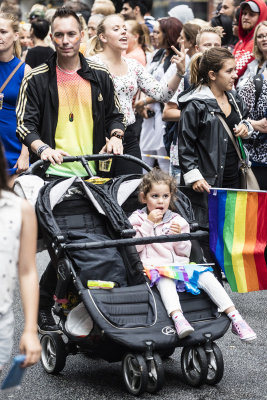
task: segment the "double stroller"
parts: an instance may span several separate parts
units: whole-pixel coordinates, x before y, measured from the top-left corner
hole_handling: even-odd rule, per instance
[[[156,287],[150,287],[150,282],[146,276],[135,245],[167,241],[192,240],[191,262],[202,263],[202,252],[196,240],[208,233],[199,231],[186,234],[139,238],[135,238],[135,233],[127,218],[135,209],[139,208],[137,190],[142,175],[125,175],[116,178],[108,179],[91,179],[85,180],[78,177],[56,180],[45,184],[40,190],[36,204],[39,227],[58,277],[55,293],[55,305],[53,311],[58,318],[61,333],[49,332],[41,335],[42,354],[41,361],[46,373],[55,374],[63,370],[68,355],[82,353],[93,358],[99,357],[109,362],[122,361],[122,375],[127,391],[134,395],[138,395],[145,391],[155,393],[162,388],[164,381],[164,371],[163,360],[171,355],[177,347],[182,347],[181,364],[184,380],[190,385],[196,387],[205,383],[213,385],[222,380],[224,369],[222,353],[214,341],[224,335],[229,327],[230,322],[226,315],[219,313],[217,308],[203,291],[197,296],[187,293],[180,293],[180,299],[185,316],[195,330],[191,335],[181,340],[177,335],[172,320],[167,314]],[[179,213],[195,228],[191,205],[186,196],[179,192],[176,206]],[[63,161],[80,161],[88,168],[87,160],[91,160],[123,157],[136,162],[149,169],[143,162],[130,156],[95,155],[80,157],[66,157]],[[44,164],[41,160],[31,167],[29,173],[34,173]]]

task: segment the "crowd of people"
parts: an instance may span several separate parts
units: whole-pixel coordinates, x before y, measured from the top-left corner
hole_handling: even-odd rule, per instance
[[[15,199],[10,190],[16,178],[38,159],[51,161],[44,178],[49,181],[59,177],[86,176],[86,171],[77,164],[62,164],[64,156],[104,153],[128,154],[144,160],[152,167],[159,166],[165,173],[164,178],[155,181],[164,185],[167,174],[174,177],[176,182],[191,201],[197,222],[201,229],[208,230],[208,194],[211,187],[241,189],[240,162],[236,146],[256,176],[260,190],[267,190],[267,7],[264,0],[221,0],[209,22],[195,17],[189,5],[178,5],[171,9],[165,17],[157,20],[153,17],[153,0],[97,0],[91,2],[63,1],[36,3],[28,12],[28,20],[23,20],[20,8],[16,1],[2,1],[0,8],[0,137],[1,141],[0,164],[0,220],[5,224],[11,223],[3,219],[7,212],[14,216],[17,212],[20,224],[13,226],[17,241],[16,250],[4,255],[10,257],[14,266],[18,261],[23,303],[25,307],[25,331],[21,340],[21,350],[27,354],[25,367],[37,361],[40,349],[37,343],[37,303],[38,291],[33,258],[35,248],[25,250],[28,230],[33,242],[37,232],[31,227],[36,225],[34,214],[28,205]],[[58,331],[51,309],[56,278],[55,269],[50,262],[40,282],[40,302],[38,324],[41,332]],[[221,298],[217,302],[233,321],[233,329],[243,340],[253,339],[257,336],[241,318],[224,291],[219,287],[217,294],[221,291]],[[182,319],[179,298],[166,299],[168,313],[180,322],[175,325],[181,338],[192,332],[192,327]],[[163,222],[169,203],[162,212],[150,207],[147,199],[151,186],[147,192],[142,191],[147,210],[132,223],[138,227],[145,219],[151,225]],[[110,174],[116,176],[123,174],[142,174],[141,166],[118,158],[113,162]],[[9,359],[11,335],[3,335],[0,331],[0,369]],[[0,323],[12,328],[13,322],[10,296],[0,315]],[[211,272],[205,272],[199,285],[211,293],[217,285]],[[215,262],[207,240],[201,243],[207,262]],[[173,289],[169,282],[162,280],[159,289],[163,298],[165,293]],[[24,287],[28,284],[35,289],[31,305]],[[93,174],[101,175],[98,164],[90,160],[89,165]],[[180,233],[184,222],[178,218],[174,233]],[[6,238],[0,236],[0,249],[4,248]],[[0,265],[5,275],[5,261]],[[169,202],[172,191],[167,188]],[[219,278],[220,273],[215,267],[215,274]],[[178,248],[178,258],[183,256]]]

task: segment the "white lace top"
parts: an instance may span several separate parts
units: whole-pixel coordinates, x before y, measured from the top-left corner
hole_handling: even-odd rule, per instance
[[[124,58],[124,59],[128,66],[128,70],[127,74],[118,76],[112,75],[114,81],[114,85],[119,99],[122,111],[124,114],[128,125],[135,123],[135,116],[132,104],[133,103],[133,99],[139,89],[141,89],[146,95],[151,97],[160,102],[168,102],[175,92],[169,88],[166,82],[157,82],[150,73],[148,73],[144,67],[134,59],[130,59]],[[102,65],[106,65],[97,54],[89,58]]]
[[[0,194],[0,224],[1,228],[0,235],[0,291],[1,295],[0,310],[0,317],[5,314],[11,309],[13,300],[13,293],[17,284],[17,268],[19,253],[21,222],[21,198],[10,192],[2,190]]]

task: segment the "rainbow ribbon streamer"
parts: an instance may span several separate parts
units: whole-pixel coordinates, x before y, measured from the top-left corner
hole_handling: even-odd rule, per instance
[[[211,189],[209,196],[209,216],[210,238],[210,247],[226,276],[232,291],[242,293],[267,289],[267,268],[264,253],[267,242],[267,192],[225,190]]]
[[[144,268],[146,274],[151,282],[151,287],[159,281],[161,277],[166,277],[171,279],[176,280],[176,287],[178,292],[182,292],[186,291],[196,295],[200,293],[199,287],[197,287],[199,275],[204,272],[214,270],[208,265],[199,265],[192,263],[191,264],[181,265],[173,265],[171,264],[163,266],[153,265],[145,265]]]

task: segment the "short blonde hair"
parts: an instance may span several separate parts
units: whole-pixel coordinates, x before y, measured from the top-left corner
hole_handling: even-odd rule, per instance
[[[199,46],[200,42],[200,40],[201,36],[205,33],[212,33],[217,34],[221,39],[222,37],[222,33],[221,29],[217,27],[206,26],[202,28],[201,28],[199,32],[196,37],[196,45]]]
[[[262,62],[264,62],[264,56],[261,50],[259,49],[257,41],[257,37],[259,28],[263,27],[261,26],[266,26],[267,28],[267,21],[263,21],[258,24],[255,29],[253,39],[253,53],[255,57],[256,60],[261,63]]]

